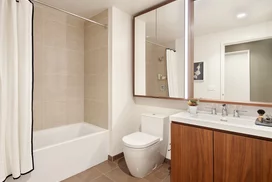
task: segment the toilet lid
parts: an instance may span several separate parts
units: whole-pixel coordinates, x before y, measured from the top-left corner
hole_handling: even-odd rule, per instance
[[[124,145],[128,147],[140,149],[141,148],[145,148],[154,144],[161,140],[159,139],[161,138],[157,137],[144,133],[140,132],[136,132],[129,135],[123,137],[123,139]]]

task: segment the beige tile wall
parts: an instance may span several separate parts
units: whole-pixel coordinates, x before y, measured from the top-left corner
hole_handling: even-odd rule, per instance
[[[158,74],[162,74],[164,76],[168,75],[167,74],[166,59],[166,53],[165,48],[152,44],[147,42],[146,45],[146,94],[149,96],[167,97],[169,96],[168,91],[168,85],[167,80],[158,80],[157,77]],[[165,91],[160,90],[161,85],[167,86]],[[163,58],[162,61],[159,61],[159,58]]]
[[[84,69],[85,73],[84,86],[84,121],[108,129],[108,30],[100,26],[86,22],[85,23],[85,50]],[[108,24],[108,11],[106,10],[90,19],[97,21],[101,23]]]
[[[84,121],[84,22],[71,16],[65,14],[42,6],[35,6],[34,13],[34,72],[35,70],[34,79],[34,129],[37,130],[45,129]]]

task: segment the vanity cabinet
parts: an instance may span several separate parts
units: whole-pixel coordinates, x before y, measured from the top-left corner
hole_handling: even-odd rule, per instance
[[[179,124],[172,123],[171,128],[171,182],[209,182],[213,181],[213,131]]]
[[[171,123],[171,182],[272,182],[272,142],[267,140],[260,139],[249,136],[243,136],[238,134],[192,126],[178,123]]]
[[[251,137],[237,135],[228,133],[218,132],[214,131],[214,182],[272,182],[272,142],[253,138]]]

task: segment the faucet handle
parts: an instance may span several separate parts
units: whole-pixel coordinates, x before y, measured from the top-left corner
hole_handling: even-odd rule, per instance
[[[248,111],[246,111],[236,109],[234,110],[233,111],[233,117],[240,117],[241,114],[243,111],[244,113]]]
[[[211,113],[211,114],[216,115],[217,115],[217,110],[216,107],[212,108]]]
[[[234,110],[233,111],[233,117],[240,117],[239,112],[240,111],[236,109]]]
[[[217,115],[217,111],[216,107],[206,107],[204,108],[211,109],[211,114],[213,115]]]

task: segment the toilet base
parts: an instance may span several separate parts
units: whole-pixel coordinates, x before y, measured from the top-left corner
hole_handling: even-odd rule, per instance
[[[137,149],[126,147],[125,145],[123,150],[125,159],[129,170],[131,174],[132,175],[138,178],[143,178],[164,162],[165,156],[160,153],[160,142],[157,143],[144,149]]]

